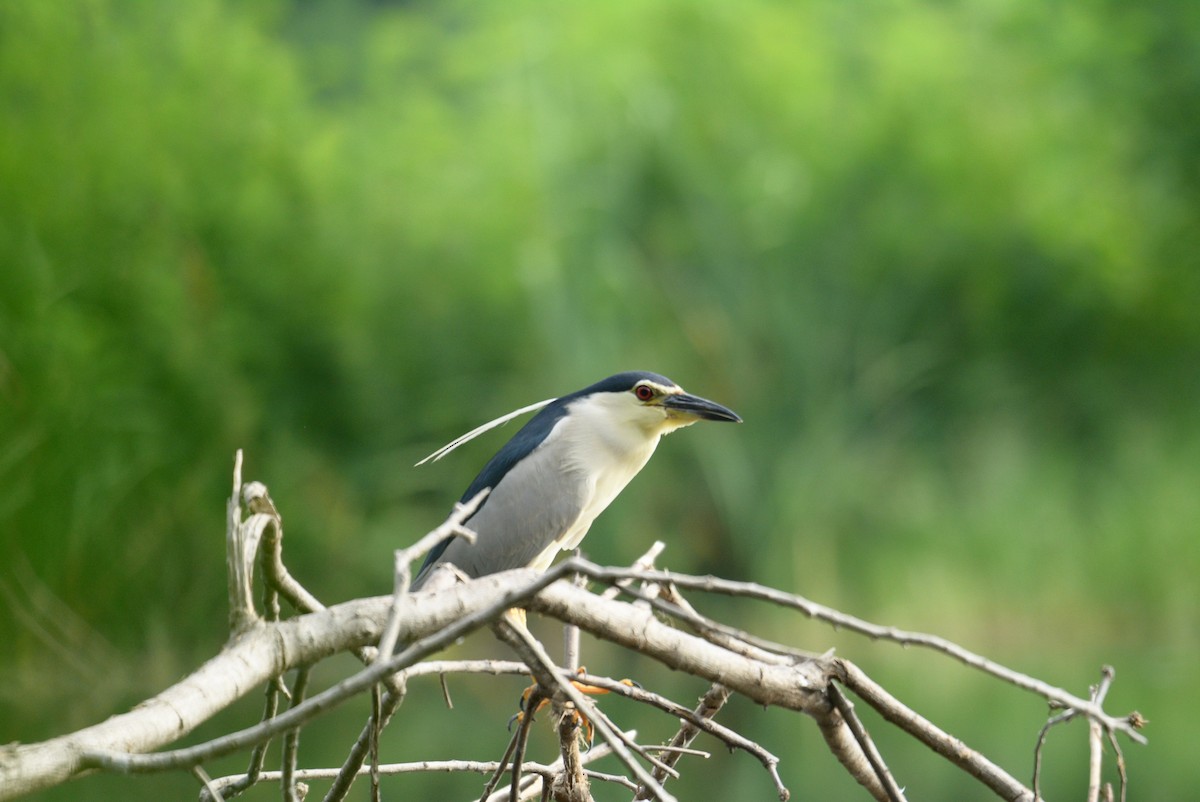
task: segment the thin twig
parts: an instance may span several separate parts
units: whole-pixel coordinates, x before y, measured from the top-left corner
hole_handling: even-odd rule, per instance
[[[633,570],[646,571],[653,570],[655,561],[667,545],[662,541],[655,541],[647,551],[633,563]],[[604,599],[614,599],[623,591],[634,583],[635,579],[622,579],[614,581],[612,586],[599,595]]]
[[[484,488],[469,500],[455,504],[451,513],[443,523],[407,548],[397,550],[395,554],[395,564],[397,568],[395,576],[396,594],[407,592],[411,584],[411,576],[410,567],[412,562],[424,555],[447,538],[460,537],[473,545],[477,537],[476,533],[465,526],[465,522],[478,508],[491,492],[491,488]]]
[[[212,779],[207,773],[202,766],[195,766],[191,768],[191,773],[200,780],[206,793],[216,802],[225,802],[224,798]]]
[[[333,783],[323,799],[323,802],[340,802],[346,798],[355,780],[364,770],[364,766],[372,741],[374,733],[375,717],[371,716],[358,736],[342,766],[335,777]],[[385,721],[392,715],[402,701],[403,697],[388,690],[381,701],[382,715]]]
[[[564,651],[563,666],[569,670],[573,670],[579,668],[580,654],[580,630],[578,626],[567,622],[564,626]],[[582,575],[576,574],[572,579],[573,583],[580,587],[584,587],[587,581]],[[580,557],[580,550],[576,549],[574,553],[575,557]]]
[[[392,602],[387,622],[381,636],[375,659],[385,658],[393,653],[398,639],[406,604],[408,583],[407,578],[408,569],[406,563],[402,563],[401,552],[397,551],[395,555],[395,585]]]
[[[266,740],[256,745],[252,751],[247,771],[238,782],[226,785],[222,789],[225,800],[230,800],[239,795],[257,783],[262,772],[266,754],[270,741]],[[268,720],[274,717],[278,710],[280,691],[280,685],[277,678],[265,684],[265,700],[263,715],[260,720]],[[200,802],[215,802],[206,785],[200,794]]]
[[[686,718],[681,718],[680,728],[667,747],[663,747],[660,751],[668,751],[667,757],[663,758],[664,762],[673,767],[685,752],[683,748],[690,744],[701,731],[699,725]],[[730,698],[730,691],[722,685],[714,683],[700,700],[698,707],[692,713],[692,719],[711,720]],[[667,774],[656,768],[652,775],[660,782],[665,782]],[[640,786],[634,800],[648,799]],[[781,797],[786,801],[787,795]]]
[[[1088,788],[1086,798],[1087,802],[1099,802],[1102,784],[1102,772],[1104,743],[1102,726],[1094,720],[1088,720],[1088,727],[1089,737]]]
[[[246,561],[247,555],[254,553],[257,543],[249,543],[248,539],[256,530],[247,526],[242,519],[241,502],[243,451],[239,449],[235,452],[232,491],[227,503],[226,539],[227,583],[230,631],[236,633],[250,625],[256,617],[251,594],[252,579]]]
[[[1101,790],[1102,770],[1104,743],[1103,737],[1104,731],[1100,722],[1089,718],[1089,769],[1088,802],[1098,802]],[[1105,665],[1101,671],[1101,681],[1092,688],[1091,701],[1101,707],[1115,677],[1115,671],[1111,666]]]
[[[378,770],[379,762],[379,744],[382,728],[383,707],[381,685],[372,686],[370,698],[371,702],[370,731],[369,743],[370,793],[372,802],[380,802],[381,790],[380,774]]]
[[[707,759],[712,758],[712,753],[704,750],[687,747],[682,747],[667,745],[653,746],[647,747],[649,751],[660,753],[675,754],[699,757]]]
[[[422,761],[379,765],[381,775],[390,776],[418,773],[453,773],[464,772],[486,774],[496,771],[498,762],[458,760]],[[340,772],[340,768],[319,768],[315,769],[298,769],[295,774],[296,781],[333,779]],[[524,772],[540,777],[551,778],[562,769],[560,762],[545,764],[530,762],[523,765]],[[636,786],[626,777],[585,770],[589,778],[619,784],[631,790]],[[245,775],[233,775],[212,780],[213,790],[221,793],[225,787],[243,779]],[[582,757],[589,763],[611,754],[611,750],[605,745],[601,745]],[[277,782],[283,777],[281,771],[263,771],[260,779],[264,782]],[[370,770],[365,767],[359,772],[365,774]]]
[[[230,572],[230,618],[231,632],[239,633],[259,620],[252,599],[253,567],[262,542],[266,537],[282,538],[281,517],[267,494],[265,486],[256,481],[241,485],[241,451],[235,460],[234,492],[228,503],[227,516],[227,561]],[[246,502],[250,515],[243,520],[239,497]]]
[[[284,736],[283,746],[282,783],[285,802],[300,802],[300,796],[297,792],[295,777],[301,728],[298,726],[287,731]],[[292,708],[304,702],[311,673],[311,666],[305,666],[298,669],[291,693],[291,702]]]
[[[841,692],[836,683],[831,682],[828,687],[828,693],[835,706],[846,722],[870,764],[887,795],[890,802],[905,802],[903,791],[897,785],[891,772],[886,765],[856,712],[853,703]]]
[[[764,649],[758,645],[751,643],[744,632],[712,620],[698,613],[672,583],[663,585],[659,598],[648,599],[654,608],[686,623],[698,634],[710,642],[735,653],[749,658],[779,665],[786,664],[795,660],[793,656],[785,656],[776,651]],[[811,655],[804,655],[807,660]]]
[[[675,583],[668,583],[663,588],[660,599],[655,600],[655,608],[686,623],[708,640],[738,653],[772,662],[780,662],[779,658],[783,658],[783,662],[793,662],[797,660],[811,660],[823,656],[817,653],[792,647],[765,639],[714,620],[699,613],[681,593]],[[753,648],[747,650],[746,645]]]
[[[1120,802],[1126,802],[1127,796],[1127,772],[1122,750],[1113,732],[1110,729],[1106,734],[1110,744],[1114,750],[1120,782]]]
[[[518,726],[518,730],[512,733],[508,744],[501,758],[496,764],[497,768],[486,783],[481,798],[481,802],[490,798],[504,773],[508,768],[511,759],[517,747],[518,739],[524,737],[523,728]]]
[[[510,781],[510,798],[518,799],[521,776],[521,768],[524,762],[524,756],[535,713],[546,698],[542,686],[534,686],[525,698],[517,732],[514,736],[512,755],[512,769]],[[485,791],[485,796],[491,792]]]
[[[1071,720],[1079,714],[1076,710],[1067,710],[1049,718],[1041,728],[1035,746],[1034,767],[1032,781],[1032,790],[1035,798],[1040,799],[1040,780],[1042,764],[1043,749],[1049,730],[1053,727]]]
[[[327,608],[291,575],[282,561],[282,527],[280,525],[266,529],[261,550],[261,567],[267,584],[278,591],[298,612],[309,613],[323,610]],[[262,490],[262,495],[269,501],[265,487],[258,485]]]

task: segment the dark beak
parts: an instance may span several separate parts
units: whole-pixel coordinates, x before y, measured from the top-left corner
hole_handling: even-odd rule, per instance
[[[661,402],[662,407],[699,419],[717,421],[742,422],[741,418],[731,410],[719,404],[700,397],[685,393],[664,396]]]

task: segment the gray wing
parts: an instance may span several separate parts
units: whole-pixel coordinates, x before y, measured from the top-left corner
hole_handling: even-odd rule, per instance
[[[566,469],[549,455],[555,453],[555,449],[538,448],[505,474],[486,499],[482,507],[465,524],[477,534],[477,540],[473,545],[460,538],[454,539],[435,562],[450,562],[473,577],[526,566],[568,531],[578,518],[588,494],[585,476],[578,470]]]

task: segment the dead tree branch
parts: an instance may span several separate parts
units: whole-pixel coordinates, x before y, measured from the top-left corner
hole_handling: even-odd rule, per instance
[[[407,682],[416,676],[455,673],[532,673],[542,694],[570,713],[559,732],[563,760],[549,766],[524,760],[520,737],[497,764],[458,761],[376,765],[377,776],[423,770],[493,773],[485,798],[530,798],[530,793],[582,802],[590,798],[588,779],[621,783],[642,798],[674,799],[663,785],[678,774],[679,758],[699,732],[754,755],[771,775],[781,801],[789,797],[779,773],[780,760],[762,746],[714,720],[731,694],[811,716],[841,765],[877,800],[903,800],[903,794],[839,685],[1004,799],[1032,802],[1037,798],[1037,772],[1033,789],[904,705],[850,662],[767,641],[697,613],[680,591],[722,594],[767,603],[878,639],[928,648],[1048,700],[1065,711],[1051,722],[1081,716],[1089,721],[1091,799],[1099,795],[1105,736],[1115,750],[1123,799],[1127,777],[1116,734],[1144,744],[1141,715],[1112,716],[1103,709],[1111,668],[1087,700],[1000,665],[941,638],[872,624],[782,591],[751,583],[675,574],[651,568],[660,543],[634,569],[604,568],[575,556],[542,573],[518,570],[413,594],[408,592],[410,562],[446,535],[472,536],[463,524],[480,498],[459,506],[445,524],[397,556],[394,593],[325,607],[288,573],[282,558],[282,519],[262,484],[242,485],[240,452],[226,513],[231,637],[223,649],[189,676],[131,710],[90,727],[40,743],[0,747],[0,800],[12,799],[99,770],[127,773],[188,770],[201,780],[207,796],[234,795],[262,780],[282,782],[289,798],[299,798],[304,780],[337,777],[327,799],[344,799],[372,741],[403,702]],[[574,673],[580,647],[572,629],[603,639],[667,667],[706,680],[712,687],[695,711],[656,693],[608,678]],[[375,714],[341,769],[305,769],[296,764],[296,738],[318,715],[382,683],[386,688]],[[668,747],[645,747],[609,719],[570,679],[653,706],[680,722]],[[200,744],[150,754],[174,743],[254,688],[268,688],[262,722]],[[428,658],[467,633],[489,626],[514,649],[520,661],[433,661]],[[506,613],[516,606],[559,621],[568,629],[565,665],[556,665],[536,639]],[[339,652],[356,653],[364,668],[306,699],[307,668]],[[246,775],[210,781],[202,765],[219,756],[254,750]],[[283,770],[264,772],[262,756],[268,739],[286,734]],[[600,735],[601,747],[580,756],[574,731],[580,713]],[[603,775],[583,765],[608,749],[621,759],[627,775]],[[302,667],[289,710],[278,711],[284,673]],[[256,559],[264,576],[264,616],[255,611],[252,592]],[[512,756],[512,782],[507,792],[491,793]],[[280,618],[280,596],[301,612],[292,618]],[[607,586],[594,593],[578,577]]]

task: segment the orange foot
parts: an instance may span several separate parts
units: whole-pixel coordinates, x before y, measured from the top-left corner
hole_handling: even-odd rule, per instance
[[[514,722],[522,722],[525,716],[529,714],[531,722],[533,716],[548,704],[550,700],[544,696],[540,697],[533,710],[527,710],[530,699],[540,687],[536,682],[523,691],[520,698],[520,711],[509,720],[509,727],[510,731]],[[580,722],[587,749],[591,748],[594,738],[594,728],[590,721],[583,714],[576,710],[570,710],[571,714]],[[610,690],[571,679],[570,684],[582,693],[590,695],[602,695],[610,693]],[[632,687],[641,687],[631,679],[621,679],[619,683]],[[577,669],[577,673],[581,675],[586,674],[586,668],[581,666]]]

